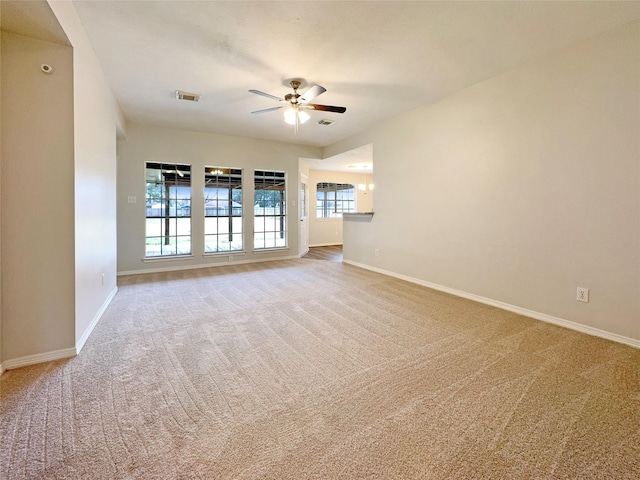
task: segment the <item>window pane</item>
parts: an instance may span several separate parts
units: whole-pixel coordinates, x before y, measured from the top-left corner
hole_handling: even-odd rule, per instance
[[[218,230],[217,230],[219,234],[228,234],[229,232],[229,217],[219,217],[218,220]]]
[[[177,255],[177,239],[174,237],[175,238],[171,238],[169,244],[164,243],[162,247],[162,255]]]
[[[191,236],[191,218],[177,218],[176,221],[176,231],[177,235],[186,236]]]
[[[160,219],[154,218],[147,218],[146,223],[146,228],[147,236],[161,236],[162,222]]]
[[[205,235],[205,251],[206,253],[210,253],[218,251],[217,248],[217,236],[213,235]]]
[[[218,233],[217,232],[217,219],[214,217],[205,217],[204,221],[205,229],[205,235],[209,235]]]
[[[146,237],[146,256],[157,256],[161,255],[161,243],[164,237]]]

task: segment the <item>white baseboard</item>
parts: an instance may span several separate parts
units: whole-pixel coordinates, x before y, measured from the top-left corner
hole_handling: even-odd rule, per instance
[[[95,327],[118,291],[116,286],[112,291],[101,307],[75,347],[48,352],[7,360],[0,365],[0,375],[7,370],[18,368],[35,364],[68,358],[78,355]]]
[[[315,247],[334,246],[342,246],[343,244],[343,242],[337,242],[333,243],[326,243],[314,244],[308,246],[310,247]]]
[[[535,319],[584,333],[631,346],[636,348],[640,348],[640,340],[635,339],[592,327],[542,313],[509,304],[499,301],[425,281],[423,280],[389,271],[368,265],[348,260],[343,260],[343,262],[357,267],[369,270],[406,281],[440,291],[512,312]]]
[[[158,273],[187,270],[229,266],[241,264],[258,263],[269,261],[273,261],[295,259],[299,259],[300,257],[296,255],[290,255],[286,256],[274,257],[260,259],[242,260],[229,262],[209,263],[194,265],[187,265],[164,267],[138,270],[122,271],[117,272],[117,276],[123,276],[141,274]],[[267,253],[265,252],[260,252],[260,254]]]
[[[77,351],[75,347],[65,349],[37,354],[18,358],[6,360],[3,364],[3,369],[8,370],[35,364],[73,357],[77,355]]]
[[[90,335],[118,291],[116,286],[111,292],[103,304],[94,317],[90,325],[85,331],[79,341],[77,342],[75,347],[77,354],[79,354]]]

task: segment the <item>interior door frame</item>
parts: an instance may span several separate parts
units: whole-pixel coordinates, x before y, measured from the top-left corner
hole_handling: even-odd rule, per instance
[[[301,257],[309,252],[309,177],[304,173],[300,173],[299,187],[298,192],[298,203],[299,207],[298,212],[299,220],[299,256]]]

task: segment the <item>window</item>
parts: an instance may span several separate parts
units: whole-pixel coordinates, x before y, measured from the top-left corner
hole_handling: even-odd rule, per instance
[[[243,250],[243,227],[242,190],[242,170],[223,167],[205,167],[204,208],[204,219],[205,253],[237,251]]]
[[[181,255],[191,254],[191,167],[187,165],[155,163],[147,162],[146,167],[146,256],[151,257]]]
[[[254,246],[256,250],[262,249],[287,247],[286,224],[287,226],[285,195],[286,191],[285,172],[273,171],[255,171],[254,178]]]
[[[316,218],[337,218],[342,217],[342,213],[347,212],[355,212],[355,187],[351,184],[346,184],[323,182],[317,183],[316,198]]]

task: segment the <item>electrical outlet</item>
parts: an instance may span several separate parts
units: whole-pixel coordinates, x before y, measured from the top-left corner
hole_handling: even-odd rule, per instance
[[[103,274],[105,273],[101,274],[101,285],[104,286],[105,278],[105,274]]]
[[[374,252],[374,254],[376,257],[379,256],[379,249],[375,249]]]
[[[589,301],[589,289],[580,287],[578,287],[577,290],[577,295],[576,300],[582,302],[588,303]]]
[[[229,255],[228,260],[228,262],[232,262],[233,260],[233,256],[231,255]]]

